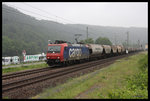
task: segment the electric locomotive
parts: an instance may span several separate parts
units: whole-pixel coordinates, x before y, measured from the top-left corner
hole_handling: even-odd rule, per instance
[[[47,63],[49,66],[54,65],[66,65],[78,62],[82,60],[87,60],[89,57],[89,50],[87,46],[82,44],[72,44],[65,41],[58,40],[57,39],[53,45],[52,43],[48,44],[46,59],[47,57]]]

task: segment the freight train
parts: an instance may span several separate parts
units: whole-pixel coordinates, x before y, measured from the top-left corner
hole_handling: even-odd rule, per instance
[[[87,61],[95,59],[99,59],[108,57],[113,56],[115,56],[128,53],[134,52],[142,49],[134,48],[125,48],[121,45],[111,45],[113,46],[108,45],[90,44],[72,44],[65,41],[57,40],[56,40],[54,44],[50,43],[48,45],[46,57],[47,59],[46,61],[49,66],[54,65],[61,65],[65,66],[71,64],[78,63],[82,61]]]

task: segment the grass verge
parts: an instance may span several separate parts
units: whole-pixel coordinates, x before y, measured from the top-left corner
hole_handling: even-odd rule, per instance
[[[37,68],[43,68],[49,66],[45,63],[41,63],[43,64],[37,64],[24,66],[18,67],[13,67],[7,68],[3,68],[2,71],[3,74],[13,72],[19,71],[32,69]]]
[[[118,96],[114,94],[114,92],[118,92],[116,94],[120,95],[122,91],[123,93],[125,88],[126,89],[129,85],[128,81],[127,83],[127,78],[133,77],[136,73],[137,74],[141,73],[141,69],[138,67],[142,66],[143,62],[140,63],[141,59],[145,58],[145,54],[148,54],[144,52],[140,53],[140,54],[128,57],[118,60],[113,64],[107,67],[85,75],[81,76],[77,78],[70,78],[67,83],[63,84],[61,84],[55,87],[51,87],[47,89],[42,93],[34,97],[31,98],[36,99],[79,99],[101,99],[124,98],[128,99],[128,97],[127,96]],[[147,89],[140,92],[140,96],[130,96],[129,98],[131,99],[140,98],[138,99],[144,98],[148,99],[148,93]],[[138,93],[139,91],[139,89],[136,90],[129,93],[131,94],[134,92]],[[141,95],[143,93],[146,95],[142,95],[142,98]],[[128,92],[127,90],[126,95]]]

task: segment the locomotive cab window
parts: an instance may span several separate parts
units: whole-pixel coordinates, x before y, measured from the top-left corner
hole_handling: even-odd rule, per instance
[[[62,46],[48,46],[48,53],[60,53],[61,47]]]

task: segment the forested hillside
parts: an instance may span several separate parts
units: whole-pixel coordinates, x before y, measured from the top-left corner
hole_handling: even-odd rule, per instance
[[[66,40],[70,38],[68,34],[66,26],[62,25],[62,24],[50,21],[38,20],[37,20],[34,18],[24,14],[14,9],[3,5],[2,20],[2,54],[5,56],[21,55],[22,51],[23,50],[25,49],[28,55],[29,54],[35,54],[43,52],[47,52],[46,51],[47,44],[49,39],[52,40],[59,39]]]
[[[9,7],[5,5],[2,5],[2,56],[9,56],[20,55],[22,54],[22,50],[26,50],[26,53],[30,55],[32,54],[36,54],[44,52],[46,52],[48,40],[52,40],[52,41],[60,39],[60,40],[64,40],[72,42],[75,42],[74,37],[75,34],[82,34],[81,38],[80,36],[80,40],[86,39],[86,28],[88,25],[89,31],[89,37],[95,39],[101,36],[102,37],[108,37],[114,44],[114,36],[116,32],[117,45],[125,41],[126,39],[126,33],[128,30],[131,34],[130,35],[130,42],[136,42],[137,44],[137,39],[138,39],[142,42],[148,43],[147,42],[147,37],[148,31],[147,33],[147,28],[129,28],[117,27],[101,26],[77,24],[62,24],[57,22],[44,20],[38,20],[28,15],[24,14],[17,10],[13,8]]]

